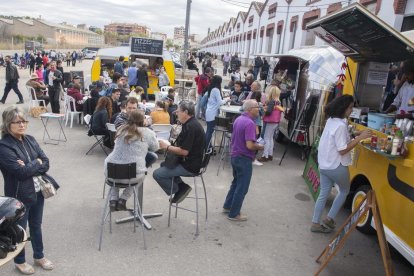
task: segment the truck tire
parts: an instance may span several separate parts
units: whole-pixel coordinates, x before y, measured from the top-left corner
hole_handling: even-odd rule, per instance
[[[371,226],[372,216],[372,212],[370,209],[367,214],[363,217],[362,216],[356,228],[362,233],[370,235],[375,234],[375,229]],[[362,186],[358,187],[353,196],[352,201],[352,211],[356,210],[355,209],[363,199],[371,188],[369,185],[360,185]]]

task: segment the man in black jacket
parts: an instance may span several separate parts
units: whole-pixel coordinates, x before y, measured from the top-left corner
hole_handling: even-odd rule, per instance
[[[3,96],[0,102],[4,104],[11,89],[15,90],[14,91],[17,95],[19,99],[19,101],[15,104],[20,104],[24,103],[23,101],[23,97],[20,91],[19,90],[18,85],[19,75],[17,67],[13,64],[11,62],[11,57],[9,56],[5,56],[6,70],[6,85],[5,87]]]
[[[50,64],[50,69],[46,71],[45,82],[45,83],[48,87],[48,92],[50,100],[52,111],[54,113],[60,113],[60,96],[61,84],[63,81],[63,75],[56,67],[56,63],[57,62],[53,61]]]
[[[148,101],[149,99],[147,90],[149,86],[148,74],[147,70],[147,66],[146,64],[142,64],[142,66],[138,69],[137,74],[137,86],[141,86],[144,90],[144,94],[142,98],[142,100],[144,100]]]

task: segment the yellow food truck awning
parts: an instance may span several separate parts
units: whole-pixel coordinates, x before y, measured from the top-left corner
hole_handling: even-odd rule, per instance
[[[307,29],[313,30],[317,36],[342,53],[356,62],[380,62],[384,63],[393,62],[414,58],[414,43],[409,39],[393,28],[359,4],[355,3],[345,8],[314,21],[307,24]]]

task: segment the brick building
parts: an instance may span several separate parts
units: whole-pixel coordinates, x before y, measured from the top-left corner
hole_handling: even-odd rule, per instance
[[[145,37],[150,37],[151,33],[151,29],[146,26],[141,25],[133,23],[111,23],[109,24],[104,26],[104,32],[109,33],[107,32],[116,33],[119,35],[123,35],[140,34],[147,36]]]

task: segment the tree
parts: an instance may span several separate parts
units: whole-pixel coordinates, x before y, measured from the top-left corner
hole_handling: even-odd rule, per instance
[[[169,48],[173,48],[174,46],[174,44],[172,39],[167,39],[166,42],[166,47]]]

